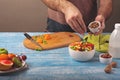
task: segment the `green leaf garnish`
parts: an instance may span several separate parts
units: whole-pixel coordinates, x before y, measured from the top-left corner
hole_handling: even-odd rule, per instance
[[[77,48],[74,46],[69,47],[74,50]]]
[[[42,49],[40,48],[38,48],[34,50],[38,51],[42,51]]]

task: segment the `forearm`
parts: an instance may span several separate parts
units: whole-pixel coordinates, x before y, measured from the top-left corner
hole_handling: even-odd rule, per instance
[[[98,15],[101,15],[106,19],[109,17],[112,11],[112,0],[100,0],[100,6],[98,10]]]
[[[75,31],[81,34],[85,33],[86,31],[86,27],[84,21],[82,17],[82,15],[79,9],[73,4],[68,0],[42,0],[48,7],[52,9],[60,12],[64,14],[66,23]]]
[[[76,7],[70,2],[68,1],[70,0],[42,0],[42,2],[50,8],[54,10],[59,11],[63,13],[66,13],[64,12],[68,9],[66,8],[72,7]]]

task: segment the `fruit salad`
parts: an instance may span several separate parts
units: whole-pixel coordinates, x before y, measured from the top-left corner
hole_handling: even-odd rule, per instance
[[[69,47],[74,50],[79,51],[90,51],[94,49],[94,45],[92,43],[88,42],[80,41],[82,42],[77,42],[71,43]]]
[[[19,55],[17,55],[13,53],[8,53],[8,50],[6,54],[5,52],[2,53],[1,51],[0,56],[0,71],[4,71],[15,68],[18,68],[24,65],[21,64],[27,59],[27,56],[23,54]],[[1,50],[3,51],[3,49]],[[5,49],[4,48],[4,50],[5,50]]]

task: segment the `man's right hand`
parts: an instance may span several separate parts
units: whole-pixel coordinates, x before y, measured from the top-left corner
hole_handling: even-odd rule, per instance
[[[71,6],[68,6],[66,10],[65,8],[65,11],[62,13],[64,13],[67,24],[75,31],[81,34],[84,34],[85,33],[87,29],[86,30],[86,26],[82,17],[82,16],[81,12],[76,8],[78,7],[75,7],[75,6],[71,4]]]
[[[69,26],[75,31],[81,34],[84,34],[86,31],[86,27],[82,17],[82,15],[78,8],[68,0],[42,0],[48,7],[54,10],[62,12],[65,16],[66,21]]]

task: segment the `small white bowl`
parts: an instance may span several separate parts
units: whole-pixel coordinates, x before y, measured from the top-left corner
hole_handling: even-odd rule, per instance
[[[95,51],[94,49],[90,51],[76,51],[72,49],[69,47],[69,53],[72,58],[78,61],[86,61],[90,60],[94,57]]]
[[[91,22],[88,26],[89,30],[93,33],[94,33],[98,32],[100,27],[101,27],[101,25],[99,21],[95,21]],[[96,23],[99,25],[95,27],[96,28],[91,27],[92,23],[93,24]]]
[[[100,56],[106,53],[101,53],[99,56],[99,60],[101,63],[108,64],[112,62],[112,57],[108,58],[104,58]]]

